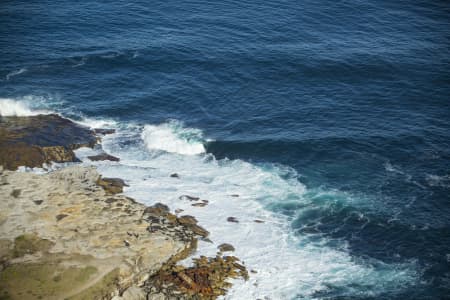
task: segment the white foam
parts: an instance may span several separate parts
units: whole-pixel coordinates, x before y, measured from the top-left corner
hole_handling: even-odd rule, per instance
[[[22,68],[18,70],[16,70],[11,72],[6,75],[6,80],[9,81],[10,79],[11,78],[15,76],[19,75],[26,72],[27,70],[26,68]]]
[[[0,98],[0,116],[30,116],[42,114],[47,114],[51,113],[51,111],[39,109],[32,109],[30,103],[27,101],[19,101],[14,99],[4,98]]]
[[[428,185],[432,187],[437,187],[435,186],[447,188],[450,187],[450,175],[445,175],[441,176],[430,174],[426,174],[425,180],[426,179]]]
[[[113,129],[117,128],[118,125],[116,121],[111,119],[100,119],[85,117],[84,116],[81,120],[73,121],[93,129],[100,128],[106,128]]]
[[[173,121],[159,125],[146,125],[142,133],[142,138],[149,150],[162,150],[168,152],[186,155],[191,155],[200,154],[205,152],[205,148],[202,141],[201,131],[191,128],[184,128],[180,122],[176,121]]]
[[[216,160],[211,154],[205,154],[204,139],[201,130],[184,127],[182,123],[174,121],[159,125],[138,126],[131,124],[124,126],[113,121],[84,118],[81,123],[92,128],[111,127],[117,130],[116,134],[106,135],[101,142],[105,151],[120,158],[121,162],[92,162],[86,157],[97,152],[91,149],[80,149],[75,152],[83,160],[83,164],[96,165],[103,176],[122,177],[130,186],[124,189],[126,194],[148,205],[160,202],[167,204],[173,209],[183,209],[183,214],[193,215],[199,220],[199,224],[209,230],[212,243],[200,242],[197,255],[214,256],[220,243],[232,243],[236,249],[235,255],[243,261],[249,270],[256,270],[257,274],[251,272],[249,281],[235,280],[225,299],[264,299],[321,298],[319,293],[324,293],[332,287],[338,288],[344,296],[375,296],[386,291],[397,291],[416,282],[418,278],[414,264],[384,264],[379,261],[366,259],[357,261],[344,246],[339,249],[326,246],[328,238],[318,236],[314,241],[308,236],[294,235],[288,217],[273,212],[268,208],[281,202],[298,204],[298,215],[302,214],[302,205],[306,211],[311,199],[307,198],[306,188],[297,180],[293,169],[278,165],[257,166],[240,160]],[[8,99],[0,99],[0,115],[26,115],[37,114],[26,103]],[[180,195],[193,195],[209,201],[207,207],[192,207],[192,202],[180,199]],[[43,169],[22,171],[42,172],[60,167],[57,163]],[[225,220],[231,216],[237,218],[240,223],[230,223]],[[173,173],[177,173],[179,178],[169,177]],[[256,219],[265,223],[255,223]]]
[[[79,62],[75,63],[72,67],[74,68],[79,67],[85,65],[87,61],[87,57],[82,57]]]
[[[239,160],[215,160],[212,155],[180,155],[180,147],[173,128],[174,124],[144,126],[142,135],[137,127],[104,138],[103,145],[106,151],[121,158],[120,163],[94,163],[105,176],[120,176],[131,186],[125,189],[126,194],[148,205],[161,201],[174,209],[183,209],[183,214],[195,215],[200,224],[211,232],[210,238],[214,243],[200,242],[197,255],[215,255],[218,245],[225,242],[233,244],[236,249],[235,255],[242,259],[249,270],[257,270],[256,274],[250,273],[250,281],[235,280],[225,299],[254,299],[267,297],[271,299],[317,298],[317,292],[325,292],[332,287],[336,287],[345,295],[373,296],[383,292],[398,290],[418,280],[414,264],[387,264],[374,260],[355,261],[346,248],[337,249],[326,246],[327,238],[319,236],[314,242],[309,236],[293,235],[288,217],[274,213],[268,208],[280,202],[297,203],[300,215],[304,206],[306,210],[312,199],[307,199],[306,188],[296,179],[295,171],[287,167],[275,165],[258,166]],[[206,207],[192,207],[192,202],[180,199],[180,195],[192,195],[210,201]],[[155,146],[149,147],[147,138],[158,138]],[[225,221],[230,216],[236,217],[240,223],[232,223]],[[173,149],[177,151],[155,152],[154,148]],[[263,220],[265,223],[255,223],[254,219]],[[177,173],[179,178],[169,177],[173,173]],[[151,134],[143,134],[150,129]],[[137,140],[141,136],[142,142]]]

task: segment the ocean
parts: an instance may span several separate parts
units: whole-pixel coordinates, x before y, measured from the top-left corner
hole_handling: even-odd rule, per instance
[[[224,299],[448,299],[450,293],[450,3],[446,1],[293,1],[90,1],[16,1],[2,0],[0,6],[0,112],[20,115],[55,112],[89,126],[116,129],[116,133],[105,137],[101,145],[105,151],[120,158],[121,162],[92,162],[85,157],[101,149],[81,149],[76,152],[83,164],[96,166],[103,175],[123,178],[129,185],[124,194],[148,205],[161,202],[195,216],[211,234],[212,243],[200,242],[197,254],[214,255],[218,244],[225,242],[235,245],[235,253],[253,273],[247,282],[236,280]],[[182,195],[196,196],[209,201],[206,207],[193,207]],[[239,223],[227,223],[227,217],[235,217]]]

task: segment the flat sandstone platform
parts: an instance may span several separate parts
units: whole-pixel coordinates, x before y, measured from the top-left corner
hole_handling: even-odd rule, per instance
[[[129,299],[145,299],[143,291],[137,288],[143,285],[146,280],[172,258],[184,256],[188,254],[192,244],[194,234],[182,225],[163,226],[149,233],[149,223],[146,219],[145,206],[121,195],[109,195],[95,183],[100,176],[95,169],[75,166],[44,175],[0,170],[0,299],[94,299],[111,298],[126,290],[134,295]],[[163,225],[165,217],[160,216]]]

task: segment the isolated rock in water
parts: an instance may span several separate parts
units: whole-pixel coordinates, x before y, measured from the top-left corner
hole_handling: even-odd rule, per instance
[[[220,245],[219,244],[218,248],[221,252],[234,251],[235,251],[235,249],[232,245],[227,243],[224,243]]]
[[[187,195],[183,195],[178,198],[181,200],[197,201],[201,199],[198,197],[191,196]]]
[[[71,162],[78,161],[74,154],[73,150],[82,147],[93,147],[97,142],[94,132],[67,119],[61,117],[55,114],[47,115],[27,116],[23,117],[11,116],[5,117],[0,115],[0,165],[3,165],[6,169],[15,170],[20,166],[35,167],[41,167],[44,163],[55,162]]]
[[[192,233],[185,226],[178,226],[168,230],[169,219],[160,216],[162,230],[154,232],[147,231],[150,224],[143,216],[146,206],[122,195],[107,195],[101,187],[97,186],[96,181],[99,176],[95,169],[76,166],[41,175],[30,173],[4,171],[0,168],[0,256],[0,299],[112,299],[146,299],[146,294],[139,290],[145,283],[149,277],[157,273],[163,264],[185,258],[195,246],[196,242]],[[22,190],[20,198],[16,198],[12,195],[14,190]],[[42,199],[38,206],[32,199]]]
[[[96,180],[97,185],[101,186],[108,194],[113,194],[122,193],[124,188],[122,187],[127,186],[123,180],[119,178],[104,178],[100,177]]]
[[[94,131],[95,134],[106,135],[115,133],[115,129],[104,129],[98,128],[94,129]]]
[[[101,153],[103,154],[100,154],[92,156],[88,156],[88,160],[89,159],[92,161],[103,161],[107,160],[112,161],[116,161],[116,162],[120,161],[120,159],[114,156],[110,155],[106,153]]]
[[[228,217],[227,220],[228,222],[239,223],[239,221],[234,217]]]
[[[180,178],[180,177],[177,173],[173,173],[169,176],[172,178]]]

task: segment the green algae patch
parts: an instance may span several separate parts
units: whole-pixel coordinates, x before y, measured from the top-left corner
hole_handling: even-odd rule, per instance
[[[64,267],[56,264],[15,264],[9,266],[0,273],[0,299],[63,299],[66,295],[71,294],[75,290],[89,284],[89,280],[98,272],[95,267],[89,266],[80,268],[72,266],[68,267]]]
[[[111,292],[117,290],[118,286],[119,271],[118,267],[104,276],[97,282],[95,284],[75,295],[65,299],[72,300],[97,299],[102,299],[106,296],[111,294]]]
[[[55,244],[47,239],[43,239],[34,234],[25,234],[19,236],[15,238],[14,243],[13,256],[17,258],[17,257],[21,257],[27,254],[33,254],[40,251],[42,252],[46,252]]]

